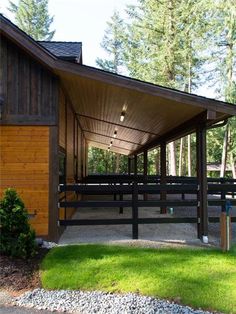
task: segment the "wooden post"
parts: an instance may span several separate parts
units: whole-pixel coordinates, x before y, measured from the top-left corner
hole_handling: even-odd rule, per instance
[[[144,184],[147,184],[147,180],[148,168],[148,151],[146,150],[144,151],[143,160],[143,170],[144,180]],[[143,196],[144,200],[147,200],[148,198],[148,196],[146,192]]]
[[[225,212],[221,212],[220,221],[221,240],[221,247],[223,252],[229,251],[230,250],[232,234],[231,221],[231,215],[228,213],[224,211]]]
[[[137,155],[135,155],[134,158],[134,176],[137,176]]]
[[[163,142],[160,147],[160,162],[161,174],[160,183],[162,184],[166,184],[166,144],[167,143]],[[160,195],[160,199],[163,201],[167,200],[166,199],[166,191],[161,191]],[[160,214],[164,214],[168,211],[167,210],[166,206],[162,206],[160,212],[162,213]]]
[[[120,207],[119,212],[119,214],[123,214],[123,207]],[[124,194],[120,193],[120,201],[123,201],[123,195]],[[120,183],[121,186],[124,184]]]
[[[138,205],[138,196],[137,183],[138,185],[136,178],[133,183],[132,207],[132,221],[133,219],[132,228],[132,238],[134,239],[138,239]]]
[[[198,238],[203,240],[203,242],[208,243],[208,214],[207,191],[207,169],[206,162],[207,164],[206,149],[206,129],[205,125],[199,125],[196,131],[197,156],[197,165],[198,191],[198,207],[197,211],[198,225]]]

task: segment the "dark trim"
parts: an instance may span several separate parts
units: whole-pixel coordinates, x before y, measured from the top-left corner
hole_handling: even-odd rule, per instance
[[[127,219],[123,218],[125,219],[79,219],[63,220],[59,220],[60,225],[63,226],[67,226],[88,225],[118,225],[131,224],[133,223],[133,219]],[[155,223],[161,224],[182,223],[197,223],[197,218],[195,217],[175,217],[171,218],[165,217],[160,217],[156,218],[138,218],[137,220],[137,224],[157,224]],[[221,222],[219,217],[209,217],[209,223],[217,223]],[[231,220],[234,224],[236,221],[236,217],[231,217]]]
[[[26,120],[8,118],[10,119],[8,121],[4,120],[2,120],[0,121],[0,125],[15,126],[19,125],[34,126],[55,126],[57,125],[56,121],[49,121],[41,120],[43,121],[29,120],[28,121]]]
[[[206,121],[206,112],[202,112],[204,113],[199,114],[193,118],[187,121],[180,125],[163,135],[157,137],[146,144],[141,147],[143,148],[138,149],[131,154],[139,154],[143,152],[145,150],[149,150],[154,148],[158,146],[162,143],[165,142],[167,143],[194,132],[199,123]]]
[[[113,135],[109,136],[104,134],[99,133],[87,130],[84,129],[85,134],[86,132],[89,133],[101,136],[112,139],[113,141],[116,140],[117,140],[131,144],[139,146],[143,146],[141,144],[129,141],[119,138],[115,137],[117,138],[114,138]]]
[[[108,148],[109,144],[100,142],[99,141],[91,140],[90,140],[85,137],[84,137],[86,141],[86,142],[97,143],[102,145],[106,145]],[[123,147],[112,145],[112,147],[123,150],[131,151],[131,149],[128,149]],[[120,154],[122,154],[121,152]]]
[[[156,136],[158,135],[155,133],[154,133],[144,130],[140,129],[131,127],[121,124],[105,120],[90,116],[77,113],[77,116],[87,119],[93,120],[105,123],[110,124],[124,128],[140,132],[147,134],[153,135]]]
[[[202,239],[202,236],[208,236],[208,212],[207,189],[207,169],[206,162],[207,164],[206,158],[207,160],[206,143],[206,127],[204,124],[200,124],[197,128],[196,136],[197,152],[197,175],[199,188],[198,199],[198,205],[197,214],[200,221],[198,224],[198,237]]]
[[[59,163],[58,159],[59,153],[58,151],[59,147],[59,135],[57,126],[49,127],[49,207],[48,211],[49,217],[49,240],[57,242],[59,237],[59,232],[57,222],[59,218],[58,213],[58,195],[59,173]]]

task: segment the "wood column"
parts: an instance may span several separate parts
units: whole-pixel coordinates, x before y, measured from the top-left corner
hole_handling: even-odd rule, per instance
[[[203,240],[205,242],[208,236],[208,219],[207,186],[207,168],[206,139],[206,129],[205,125],[199,125],[196,131],[197,156],[197,167],[198,189],[198,207],[197,211],[198,223],[198,238]]]
[[[137,155],[135,155],[133,160],[134,164],[134,178],[133,185],[132,204],[132,218],[133,222],[132,225],[132,238],[134,239],[138,239],[138,194],[137,171]]]
[[[137,176],[137,155],[135,155],[134,158],[134,176]]]
[[[166,142],[162,142],[160,146],[160,166],[161,174],[160,183],[163,185],[167,184],[166,183],[166,174],[167,170],[166,163]],[[162,191],[160,194],[160,199],[163,201],[167,200],[166,199],[166,191]],[[166,206],[162,206],[160,211],[163,215],[164,214],[168,211],[167,210]]]
[[[148,152],[146,149],[143,154],[143,169],[144,181],[145,185],[147,183],[146,179],[147,181],[148,167]],[[143,196],[145,201],[146,200],[148,199],[147,193],[146,192]]]
[[[58,196],[59,174],[59,162],[58,158],[59,154],[58,152],[59,144],[59,135],[57,126],[51,126],[49,133],[49,232],[48,236],[51,241],[57,242],[59,238],[60,234],[59,233],[60,231],[58,227],[59,212],[58,205]]]

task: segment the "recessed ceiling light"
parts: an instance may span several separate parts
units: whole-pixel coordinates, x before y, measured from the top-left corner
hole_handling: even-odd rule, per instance
[[[125,112],[123,111],[121,112],[120,121],[123,122],[125,117]]]

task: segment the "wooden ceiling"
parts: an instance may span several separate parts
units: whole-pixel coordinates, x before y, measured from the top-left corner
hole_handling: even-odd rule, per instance
[[[202,106],[189,104],[184,101],[166,98],[161,95],[153,95],[147,92],[130,88],[130,86],[121,86],[114,81],[106,82],[94,76],[89,77],[64,71],[58,71],[61,81],[71,100],[87,141],[89,145],[105,149],[107,149],[112,140],[111,151],[117,152],[122,154],[129,155],[140,150],[149,143],[158,138],[163,136],[167,133],[186,122],[198,116],[207,110]],[[120,122],[120,116],[125,107],[125,118],[123,122]],[[219,120],[222,115],[217,113],[215,117]],[[117,131],[117,138],[113,137],[115,131]]]
[[[201,120],[209,118],[208,124],[212,124],[236,114],[236,106],[226,103],[174,90],[110,73],[97,69],[70,62],[62,61],[51,54],[7,19],[0,15],[0,32],[9,38],[31,56],[59,76],[60,80],[72,102],[74,109],[77,114],[87,140],[89,144],[106,149],[113,138],[114,131],[117,130],[117,138],[113,140],[112,150],[127,155],[140,152],[144,149],[152,148],[161,141],[169,141],[181,136],[186,132],[193,131]],[[120,114],[125,106],[126,112],[124,121],[120,123]]]

